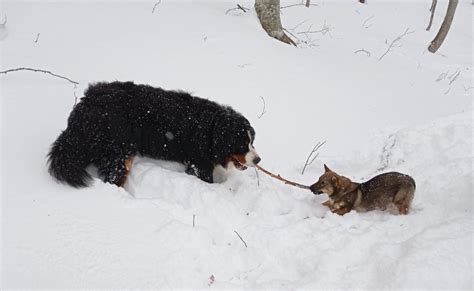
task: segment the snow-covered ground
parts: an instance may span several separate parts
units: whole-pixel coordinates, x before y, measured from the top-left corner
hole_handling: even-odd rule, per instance
[[[226,11],[239,3],[251,8],[253,1],[161,1],[151,13],[156,2],[45,2],[1,1],[0,24],[7,15],[7,24],[0,30],[1,70],[19,67],[43,68],[80,82],[77,88],[66,81],[39,73],[16,72],[0,76],[1,90],[1,288],[377,288],[418,288],[473,289],[473,164],[472,1],[461,0],[447,41],[434,56],[425,50],[443,19],[447,1],[439,1],[432,31],[426,32],[431,1],[370,1],[366,6],[353,1],[310,1],[318,6],[283,8],[282,24],[301,41],[298,49],[268,38],[259,25],[255,12]],[[283,184],[251,169],[233,173],[225,183],[208,185],[186,174],[178,164],[137,158],[126,189],[95,181],[93,186],[79,190],[55,183],[47,172],[45,156],[51,143],[60,133],[75,102],[90,82],[116,79],[191,91],[196,95],[230,105],[249,118],[257,133],[255,145],[262,158],[261,165],[290,179],[311,185],[323,172],[322,164],[359,182],[391,169],[412,175],[418,184],[411,214],[397,217],[383,212],[349,213],[342,217],[330,213],[321,203],[325,198]],[[300,175],[306,157],[317,142],[326,140],[317,159]],[[413,32],[405,36],[379,61],[391,42],[408,29]],[[282,1],[283,6],[302,1]]]

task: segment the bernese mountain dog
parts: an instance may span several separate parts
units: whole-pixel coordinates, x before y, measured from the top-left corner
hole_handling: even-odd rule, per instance
[[[89,86],[79,103],[75,105],[68,119],[67,127],[54,142],[48,155],[49,173],[59,181],[75,187],[87,186],[92,178],[86,169],[90,165],[97,167],[99,176],[106,182],[122,186],[125,182],[131,166],[133,157],[137,155],[183,163],[186,167],[186,173],[193,175],[208,183],[214,183],[213,172],[218,167],[226,168],[233,167],[243,171],[249,166],[254,166],[261,160],[253,146],[255,131],[245,117],[228,106],[221,105],[209,100],[193,96],[186,92],[165,90],[147,85],[138,85],[131,82],[102,82]]]

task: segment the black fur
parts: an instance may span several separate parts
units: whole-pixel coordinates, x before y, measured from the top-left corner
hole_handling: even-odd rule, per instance
[[[145,85],[137,85],[132,82],[114,82],[92,84],[86,91],[84,96],[70,114],[67,127],[53,144],[49,154],[49,173],[59,181],[67,183],[75,187],[87,186],[91,178],[85,169],[92,164],[98,168],[100,176],[106,182],[120,184],[126,174],[124,163],[127,158],[138,154],[158,159],[177,161],[187,165],[187,173],[192,174],[209,183],[213,182],[212,171],[217,164],[225,166],[226,158],[235,154],[248,153],[249,131],[253,142],[255,132],[246,118],[228,106],[223,106],[209,100],[192,96],[186,92],[170,91]]]

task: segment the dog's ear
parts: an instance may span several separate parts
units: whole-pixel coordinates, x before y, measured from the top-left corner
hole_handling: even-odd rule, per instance
[[[335,188],[339,188],[339,183],[337,182],[339,182],[337,177],[336,176],[332,176],[331,179],[332,182],[335,187]]]
[[[332,171],[328,168],[326,164],[324,164],[325,173],[326,172],[330,172]]]

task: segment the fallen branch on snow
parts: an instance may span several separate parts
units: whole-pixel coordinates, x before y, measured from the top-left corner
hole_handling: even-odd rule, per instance
[[[38,43],[40,35],[40,33],[37,33],[36,39],[35,39],[34,43]]]
[[[22,68],[9,69],[4,71],[0,71],[0,74],[6,74],[11,72],[22,71],[28,71],[39,72],[51,75],[52,76],[66,80],[73,84],[75,85],[73,86],[77,86],[79,83],[68,78],[45,70],[39,69],[30,68],[24,67],[20,67]]]
[[[225,14],[227,15],[230,12],[234,10],[241,10],[245,13],[249,10],[251,9],[241,6],[243,5],[237,4],[235,5],[238,7],[232,8],[227,10]]]
[[[283,9],[293,7],[300,6],[304,6],[309,8],[311,6],[318,6],[318,4],[311,4],[310,1],[307,1],[305,5],[305,3],[293,4],[279,7],[281,8],[279,9]]]
[[[392,41],[389,45],[389,46],[385,52],[379,57],[379,61],[382,60],[383,57],[388,54],[393,47],[400,47],[400,44],[399,46],[395,46],[395,44],[399,41],[405,36],[409,34],[414,33],[414,31],[410,31],[410,28],[407,28],[404,33],[400,35]]]
[[[266,104],[264,99],[261,95],[260,97],[263,102],[263,108],[261,113],[258,117],[259,120],[266,112]]]
[[[161,0],[159,0],[159,1],[155,3],[152,10],[152,14],[154,14],[156,8],[161,2]]]
[[[300,188],[305,189],[310,189],[310,187],[305,185],[300,184],[283,178],[278,174],[279,175],[276,175],[270,172],[258,165],[256,165],[256,168],[268,175],[274,178],[284,182],[286,184]]]
[[[237,231],[234,230],[234,231],[240,239],[244,244],[246,248],[248,247],[246,243]]]
[[[355,54],[363,52],[368,56],[366,57],[370,57],[371,55],[372,54],[368,51],[364,49],[359,49],[361,50],[357,50],[353,52]]]

